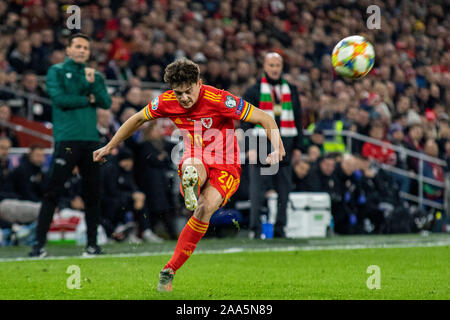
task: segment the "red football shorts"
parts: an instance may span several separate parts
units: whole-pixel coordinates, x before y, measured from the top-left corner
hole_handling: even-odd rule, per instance
[[[223,200],[221,206],[223,206],[228,202],[232,195],[236,192],[238,188],[240,183],[240,179],[241,169],[240,164],[207,164],[201,159],[200,159],[204,165],[209,183],[222,194]],[[191,155],[184,155],[178,166],[178,174],[182,179],[182,165],[185,160],[192,157]],[[182,190],[181,181],[180,186],[181,193],[184,197]],[[200,193],[200,187],[199,189],[199,195]]]

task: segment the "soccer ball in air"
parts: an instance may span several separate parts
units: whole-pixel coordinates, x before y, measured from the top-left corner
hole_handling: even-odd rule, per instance
[[[365,76],[370,71],[374,64],[375,53],[372,44],[363,37],[362,36],[354,35],[345,38],[338,42],[334,48],[332,54],[332,64],[337,73],[342,77],[356,79]]]

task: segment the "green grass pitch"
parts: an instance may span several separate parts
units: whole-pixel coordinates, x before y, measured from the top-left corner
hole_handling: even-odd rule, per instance
[[[362,299],[450,299],[450,237],[446,235],[433,235],[428,237],[407,236],[351,237],[336,237],[324,239],[251,241],[244,239],[203,239],[190,259],[176,274],[173,293],[160,293],[156,291],[159,271],[170,257],[175,243],[132,245],[124,243],[104,246],[112,254],[97,258],[79,258],[82,248],[70,245],[49,245],[47,249],[52,258],[40,260],[17,259],[28,251],[28,247],[0,248],[0,299],[109,299],[139,299],[202,300],[206,299],[243,300]],[[69,289],[67,285],[70,275],[67,271],[71,264],[79,267],[81,289]],[[379,266],[379,289],[369,289],[367,283],[374,274],[368,272],[368,266]]]

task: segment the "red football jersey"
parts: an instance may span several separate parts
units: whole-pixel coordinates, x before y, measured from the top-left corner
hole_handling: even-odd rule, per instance
[[[254,110],[254,106],[242,99],[224,90],[220,90],[211,86],[206,85],[202,85],[197,102],[193,107],[186,109],[179,104],[172,89],[167,91],[154,99],[144,108],[144,114],[147,120],[162,118],[170,118],[181,131],[184,139],[185,151],[185,157],[189,155],[200,158],[209,166],[220,168],[224,168],[228,165],[238,165],[240,168],[240,152],[234,132],[235,128],[233,119],[247,121]]]

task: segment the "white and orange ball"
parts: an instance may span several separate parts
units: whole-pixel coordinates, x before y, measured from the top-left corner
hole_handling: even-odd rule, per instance
[[[363,77],[370,71],[374,64],[375,54],[373,46],[368,40],[363,37],[358,35],[354,35],[345,38],[338,42],[338,43],[334,48],[332,54],[332,64],[337,73],[342,77],[355,79]]]

